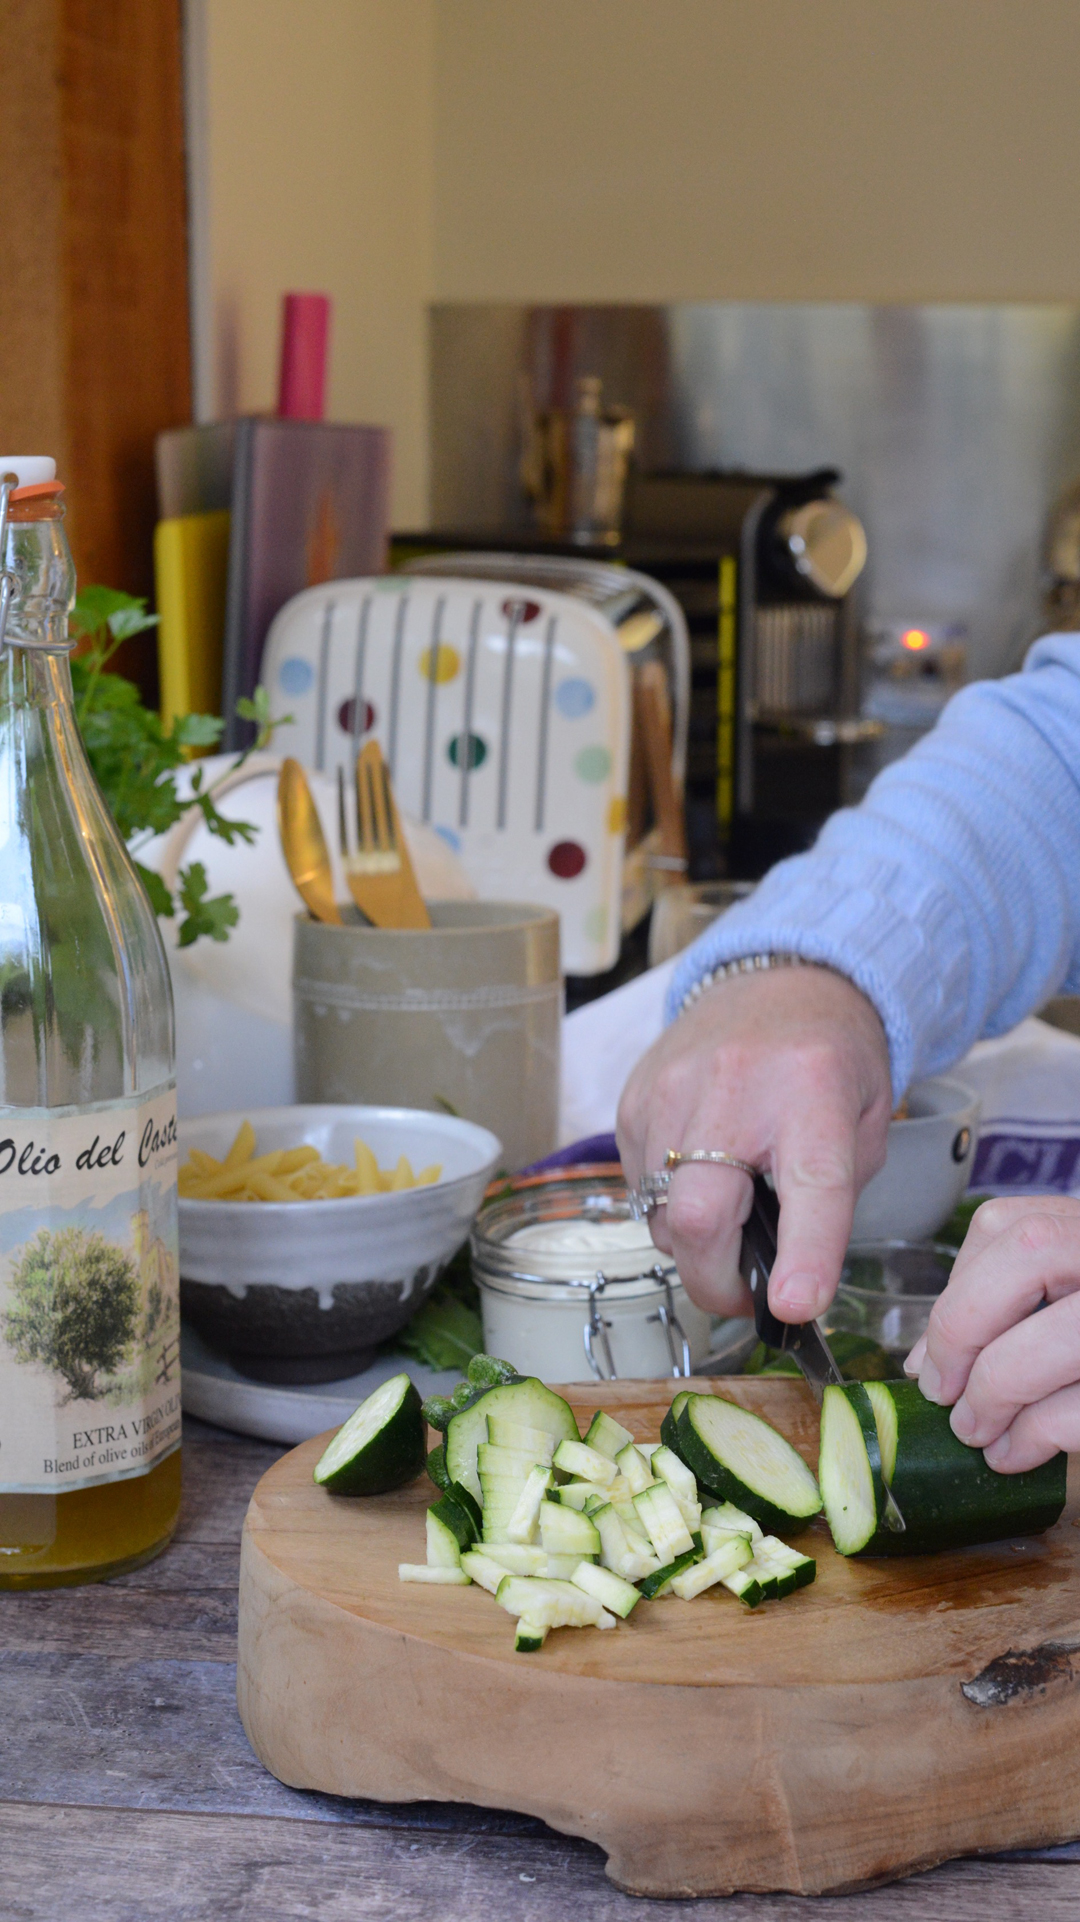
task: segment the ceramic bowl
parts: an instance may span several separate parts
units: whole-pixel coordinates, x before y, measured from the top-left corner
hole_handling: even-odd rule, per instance
[[[856,1206],[851,1238],[853,1243],[890,1240],[920,1241],[935,1234],[948,1219],[968,1185],[975,1156],[982,1099],[961,1081],[939,1076],[913,1084],[908,1094],[908,1118],[890,1123],[886,1164],[864,1189]]]
[[[182,1310],[201,1336],[253,1379],[287,1382],[342,1379],[366,1365],[378,1344],[398,1331],[416,1310],[468,1233],[488,1182],[501,1160],[501,1144],[491,1132],[455,1117],[417,1110],[375,1106],[297,1105],[202,1116],[180,1124],[180,1159],[194,1146],[222,1158],[245,1117],[253,1123],[259,1152],[311,1143],[327,1161],[352,1161],[354,1137],[365,1140],[384,1169],[405,1153],[415,1170],[440,1162],[441,1179],[422,1188],[368,1197],[277,1203],[179,1199]]]

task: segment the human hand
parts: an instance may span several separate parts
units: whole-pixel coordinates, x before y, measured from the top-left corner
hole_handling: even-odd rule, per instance
[[[989,1466],[1006,1474],[1036,1467],[1060,1450],[1080,1448],[1080,1200],[1043,1196],[992,1200],[977,1209],[946,1288],[933,1309],[926,1335],[915,1345],[904,1366],[929,1400],[952,1407],[951,1426],[962,1442],[982,1448]]]
[[[708,990],[669,1027],[632,1072],[619,1105],[618,1138],[626,1178],[635,1187],[643,1173],[662,1167],[667,1150],[721,1149],[772,1173],[780,1202],[779,1247],[769,1289],[769,1304],[781,1319],[799,1323],[822,1312],[835,1291],[849,1237],[856,1195],[883,1163],[892,1105],[887,1045],[881,1022],[871,1003],[846,978],[822,967],[768,969],[725,978]],[[751,1206],[752,1185],[744,1173],[721,1166],[683,1166],[673,1174],[666,1207],[650,1217],[654,1242],[673,1257],[689,1294],[708,1312],[747,1313],[749,1297],[738,1276],[741,1229]]]

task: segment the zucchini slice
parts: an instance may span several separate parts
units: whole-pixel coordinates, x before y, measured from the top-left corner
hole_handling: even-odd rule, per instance
[[[722,1585],[726,1588],[748,1607],[753,1608],[759,1605],[765,1598],[764,1590],[751,1562],[734,1573],[722,1578]]]
[[[695,1563],[703,1558],[703,1552],[700,1546],[694,1546],[686,1553],[677,1556],[674,1560],[651,1573],[641,1580],[639,1585],[642,1596],[647,1599],[657,1599],[665,1593],[670,1591],[672,1581]]]
[[[625,1620],[641,1598],[638,1589],[609,1569],[583,1560],[571,1578],[573,1584],[592,1596],[615,1615]]]
[[[460,1566],[472,1581],[494,1595],[508,1571],[485,1552],[473,1549],[462,1555]]]
[[[426,1459],[426,1471],[433,1484],[443,1492],[449,1492],[452,1485],[446,1469],[444,1445],[440,1444],[429,1452]]]
[[[656,1482],[633,1499],[633,1506],[661,1563],[666,1565],[693,1547],[693,1532],[688,1526],[671,1490],[663,1482]]]
[[[565,1475],[593,1482],[606,1487],[614,1483],[619,1477],[614,1461],[578,1440],[564,1440],[556,1449],[553,1460],[555,1468]]]
[[[524,1426],[515,1421],[496,1415],[487,1415],[488,1440],[490,1444],[528,1455],[532,1461],[550,1464],[556,1444],[555,1436],[543,1430]]]
[[[678,1424],[684,1408],[690,1397],[690,1391],[680,1391],[674,1398],[668,1412],[665,1416],[661,1426],[661,1445],[665,1445],[677,1453],[679,1453]]]
[[[470,1585],[470,1577],[461,1566],[449,1567],[399,1563],[398,1568],[399,1581],[422,1584],[451,1585]]]
[[[707,1509],[703,1512],[701,1520],[703,1536],[706,1530],[723,1530],[727,1532],[746,1534],[752,1545],[762,1538],[763,1530],[753,1518],[729,1502]]]
[[[601,1537],[592,1520],[573,1509],[543,1501],[538,1509],[541,1541],[546,1554],[557,1556],[577,1555],[579,1558],[601,1554]]]
[[[990,1470],[980,1449],[968,1447],[955,1436],[949,1423],[949,1409],[925,1400],[916,1382],[907,1380],[847,1385],[826,1390],[825,1401],[853,1400],[853,1390],[866,1393],[875,1415],[874,1439],[878,1461],[884,1467],[895,1445],[891,1488],[907,1524],[902,1534],[876,1526],[858,1547],[843,1548],[826,1499],[826,1511],[839,1552],[889,1555],[927,1553],[1044,1532],[1058,1520],[1065,1505],[1067,1457],[1062,1453],[1035,1469],[1011,1476]],[[823,1405],[822,1456],[832,1474],[832,1455],[840,1429],[834,1425],[830,1445]]]
[[[426,1562],[429,1567],[458,1568],[461,1563],[461,1543],[452,1525],[433,1508],[428,1508],[426,1520]],[[464,1546],[471,1547],[471,1536]]]
[[[339,1429],[316,1464],[313,1476],[315,1483],[336,1495],[367,1496],[388,1492],[413,1479],[425,1466],[426,1439],[420,1394],[404,1372],[381,1384]]]
[[[648,1460],[632,1441],[625,1446],[614,1459],[621,1477],[626,1483],[630,1496],[640,1493],[655,1478]]]
[[[823,1507],[816,1479],[799,1454],[768,1422],[718,1395],[689,1394],[678,1419],[678,1455],[694,1473],[700,1486],[722,1502],[732,1502],[766,1529],[777,1530],[809,1519]]]
[[[542,1622],[532,1621],[525,1617],[521,1617],[517,1620],[515,1635],[515,1652],[535,1652],[542,1648],[549,1632],[548,1624]]]
[[[593,1417],[585,1437],[586,1445],[613,1461],[622,1449],[633,1442],[633,1435],[605,1411],[599,1409]]]
[[[499,1543],[486,1545],[482,1551],[486,1559],[499,1566],[503,1572],[523,1576],[535,1576],[545,1574],[547,1555],[540,1544]]]
[[[863,1384],[826,1387],[823,1399],[820,1430],[819,1478],[827,1518],[837,1551],[847,1556],[863,1552],[875,1535],[884,1510],[885,1490],[877,1428],[872,1405]]]
[[[671,1592],[688,1602],[710,1587],[720,1583],[752,1560],[749,1542],[742,1536],[734,1536],[725,1544],[720,1546],[671,1580]]]
[[[578,1439],[578,1427],[569,1405],[537,1379],[526,1379],[490,1388],[471,1406],[454,1414],[447,1425],[445,1445],[447,1470],[451,1479],[462,1483],[477,1500],[482,1499],[477,1466],[477,1451],[480,1444],[488,1441],[488,1420],[493,1417],[512,1421],[520,1426],[540,1429],[554,1437],[555,1442]]]

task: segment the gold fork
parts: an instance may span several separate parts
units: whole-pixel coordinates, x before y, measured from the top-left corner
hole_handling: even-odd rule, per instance
[[[338,769],[339,838],[344,871],[353,900],[367,919],[380,928],[431,928],[430,916],[419,890],[401,826],[389,776],[378,741],[366,742],[357,759],[351,809],[347,802],[347,789],[343,769]],[[350,814],[357,844],[354,849]]]

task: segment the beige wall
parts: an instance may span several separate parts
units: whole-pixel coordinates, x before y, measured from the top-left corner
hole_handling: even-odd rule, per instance
[[[326,290],[335,301],[328,414],[337,419],[390,423],[394,430],[394,519],[398,525],[423,523],[427,499],[426,366],[425,306],[431,287],[432,0],[205,0],[189,10],[188,27],[200,40],[202,132],[194,159],[202,179],[195,198],[203,222],[197,248],[209,288],[200,299],[203,411],[211,414],[272,409],[276,402],[281,293],[288,290]]]
[[[566,302],[696,299],[1080,300],[1080,3],[1076,0],[365,0],[188,0],[204,24],[204,328],[211,365],[201,388],[213,410],[274,404],[279,294],[288,287],[326,288],[336,300],[331,408],[336,417],[389,421],[396,431],[395,521],[415,526],[427,512],[425,304],[431,299]]]
[[[440,0],[437,8],[435,286],[437,298],[551,301],[714,299],[1074,299],[1080,296],[1080,6],[1073,0],[626,0]]]

